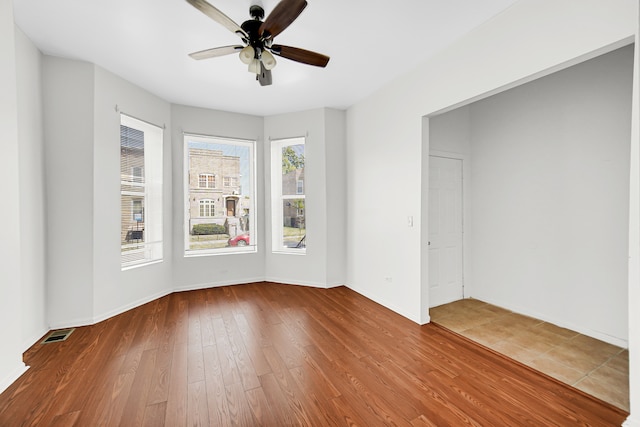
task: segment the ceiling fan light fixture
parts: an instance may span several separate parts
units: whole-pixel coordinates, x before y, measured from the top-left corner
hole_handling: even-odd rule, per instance
[[[240,60],[244,63],[249,65],[255,58],[255,51],[251,45],[248,45],[242,49],[239,54]]]
[[[249,63],[248,70],[250,72],[256,74],[260,74],[261,70],[260,65],[260,60],[259,60],[255,58]]]
[[[269,70],[273,69],[276,65],[277,63],[275,57],[269,51],[265,50],[264,49],[261,56],[262,62],[264,65],[265,69]]]

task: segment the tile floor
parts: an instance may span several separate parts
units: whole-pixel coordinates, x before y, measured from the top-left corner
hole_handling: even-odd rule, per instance
[[[522,315],[473,299],[465,299],[429,309],[432,321],[559,380],[629,412],[629,387],[628,350],[615,346],[555,325]]]

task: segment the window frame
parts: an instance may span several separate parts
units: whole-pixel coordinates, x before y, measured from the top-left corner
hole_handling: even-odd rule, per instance
[[[305,183],[302,187],[302,195],[298,191],[300,186],[296,178],[296,186],[294,194],[283,195],[282,164],[282,152],[287,146],[304,145],[305,167],[306,167],[306,137],[294,137],[274,140],[271,140],[271,227],[272,243],[271,251],[275,254],[285,254],[306,255],[306,204]],[[304,213],[305,233],[303,239],[305,243],[303,247],[299,248],[291,248],[284,245],[284,203],[288,200],[300,200],[304,200],[305,204],[304,208],[297,207],[295,211]]]
[[[215,203],[214,199],[199,199],[198,201],[199,203],[199,207],[200,217],[215,217]],[[203,207],[205,211],[205,214],[203,214]],[[207,216],[207,210],[209,214]]]
[[[201,173],[198,177],[198,188],[211,189],[215,189],[216,187],[216,175],[211,173]],[[203,186],[202,187],[203,177],[205,185]]]
[[[164,130],[160,127],[124,114],[120,114],[120,148],[121,152],[120,179],[121,187],[120,191],[121,203],[120,209],[121,215],[120,227],[121,239],[121,271],[157,263],[163,261],[163,179],[164,169],[163,160]],[[130,175],[122,173],[123,162],[122,152],[123,148],[122,127],[133,129],[143,133],[143,149],[142,160],[143,166],[131,166],[129,170]],[[133,244],[128,238],[128,232],[140,234],[143,239],[137,239]],[[139,201],[141,208],[140,221],[137,220],[135,206]],[[126,240],[122,237],[122,233],[127,233]],[[141,231],[137,226],[143,223]],[[122,221],[128,217],[126,224]],[[132,223],[136,223],[135,230]]]
[[[183,137],[183,198],[184,202],[183,231],[184,244],[183,249],[183,257],[190,257],[211,256],[246,253],[256,253],[258,245],[258,234],[256,209],[258,205],[256,176],[257,172],[257,141],[248,139],[232,138],[190,133],[184,132]],[[221,192],[221,205],[226,217],[226,201],[230,198],[234,198],[238,201],[248,195],[249,203],[249,212],[246,217],[242,215],[243,219],[247,220],[250,225],[249,232],[251,244],[244,246],[229,246],[217,248],[195,249],[190,248],[191,240],[191,203],[190,198],[194,197],[190,190],[190,161],[189,142],[208,144],[217,144],[234,145],[248,149],[248,177],[242,181],[249,186],[248,190],[239,185],[243,191],[248,191],[248,194],[238,194],[238,190],[228,194],[223,192],[235,186],[225,186],[225,177],[222,172],[212,171],[216,178],[216,183],[220,186],[213,188],[201,188],[205,190],[217,190]],[[237,178],[235,183],[239,184],[241,180]],[[212,199],[216,206],[218,201]],[[221,178],[222,182],[218,182],[217,178]],[[228,183],[234,183],[231,178]],[[237,213],[236,217],[241,218]],[[247,210],[243,206],[243,211]],[[214,218],[216,215],[213,210]]]

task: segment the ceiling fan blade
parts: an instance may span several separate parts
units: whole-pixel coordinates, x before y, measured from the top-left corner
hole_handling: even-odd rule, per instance
[[[230,18],[222,12],[204,0],[185,0],[190,4],[212,19],[225,27],[231,31],[235,33],[240,35],[241,37],[248,38],[248,36],[244,30],[235,22]]]
[[[271,70],[267,70],[262,62],[260,62],[261,72],[257,76],[257,78],[261,86],[267,86],[272,84],[272,77]]]
[[[276,55],[295,61],[310,65],[321,67],[326,67],[330,59],[328,56],[318,53],[294,47],[274,44],[271,48],[271,52]]]
[[[197,60],[201,60],[206,59],[232,54],[238,52],[245,47],[241,45],[234,45],[232,46],[228,46],[213,48],[195,52],[189,54],[190,57]]]
[[[266,38],[273,38],[283,31],[297,18],[307,5],[307,0],[281,0],[278,4],[261,25],[259,30],[259,34]]]

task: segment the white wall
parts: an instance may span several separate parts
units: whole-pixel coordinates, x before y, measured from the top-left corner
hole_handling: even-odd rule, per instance
[[[424,163],[416,162],[429,148],[428,136],[422,145],[422,117],[444,111],[550,73],[626,44],[635,35],[638,17],[638,0],[568,0],[561,2],[549,0],[521,0],[486,24],[478,28],[410,73],[350,108],[347,113],[347,176],[349,200],[347,224],[348,252],[348,285],[358,291],[416,321],[428,321],[427,280],[428,272],[421,271],[421,252],[426,251],[427,233],[420,227],[427,224],[427,204],[419,202],[423,188],[428,188],[428,178],[426,156],[422,157]],[[405,208],[391,213],[378,209],[377,193],[386,189],[384,178],[375,174],[375,167],[383,168],[387,177],[397,182],[398,196],[410,200]],[[369,231],[375,224],[403,224],[408,213],[421,216],[411,234],[401,228],[393,235],[381,236]],[[394,280],[392,286],[382,278],[399,271],[403,280]],[[640,382],[637,365],[632,364],[630,382]],[[397,235],[408,236],[398,251]],[[631,409],[637,408],[638,400],[632,394]],[[640,339],[636,333],[628,338],[632,342]]]
[[[268,232],[265,237],[265,275],[267,280],[284,283],[302,284],[319,287],[329,287],[344,284],[344,233],[339,232],[344,229],[345,216],[344,157],[335,159],[329,155],[340,156],[344,151],[344,112],[326,108],[266,117],[264,125],[265,143],[265,152],[270,153],[270,141],[280,139],[305,136],[305,188],[306,254],[272,253],[272,236]],[[266,155],[264,160],[266,193],[265,207],[271,206],[270,190],[271,180],[270,155]],[[267,227],[271,222],[271,213],[268,208],[265,217]]]
[[[172,208],[174,204],[172,197],[172,165],[170,104],[148,92],[101,68],[96,65],[94,86],[93,145],[93,180],[92,197],[94,222],[93,235],[93,323],[170,293],[173,288],[172,277]],[[121,271],[120,243],[120,112],[165,128],[163,136],[163,262],[155,264]]]
[[[175,289],[181,290],[260,281],[264,280],[264,201],[263,160],[264,156],[263,143],[263,118],[261,117],[176,105],[172,105],[171,110],[172,130],[173,202],[173,284]],[[196,256],[184,257],[184,160],[183,133],[188,133],[242,139],[256,140],[257,185],[256,216],[258,222],[256,226],[258,247],[258,253],[229,254],[212,256]]]
[[[172,185],[170,130],[164,131],[164,228],[165,257],[161,263],[121,272],[120,257],[120,168],[119,129],[121,112],[161,126],[170,124],[170,104],[95,65],[73,60],[43,56],[45,155],[47,210],[47,289],[48,319],[51,329],[94,323],[171,292]]]
[[[349,286],[416,321],[427,321],[426,283],[421,283],[421,253],[427,242],[421,239],[421,224],[426,225],[426,211],[419,201],[423,188],[427,188],[426,175],[422,183],[421,169],[429,166],[421,164],[422,148],[421,118],[551,72],[626,43],[635,32],[636,1],[574,0],[559,2],[548,0],[522,0],[471,33],[416,69],[349,109],[347,114],[348,148],[347,178],[349,199],[347,225]],[[379,195],[392,190],[407,203],[398,209],[392,210],[379,209]],[[396,226],[396,232],[381,234],[369,232],[381,226]],[[404,226],[407,215],[421,217],[412,230]],[[384,281],[385,276],[393,278],[392,282]]]
[[[346,284],[346,248],[349,243],[346,239],[346,211],[347,207],[346,164],[346,111],[331,109],[325,109],[325,181],[326,219],[327,248],[326,283],[328,287]]]
[[[22,298],[22,347],[24,351],[48,331],[48,324],[46,320],[45,254],[45,239],[46,235],[45,224],[46,212],[44,172],[43,139],[41,53],[22,31],[15,28],[16,54],[19,157],[20,215]]]
[[[22,305],[20,225],[19,169],[17,100],[16,79],[16,62],[12,0],[0,0],[0,94],[0,167],[0,192],[3,197],[4,208],[0,210],[0,222],[6,226],[0,228],[0,271],[2,271],[2,283],[0,287],[0,322],[5,325],[15,325],[22,320],[21,311]],[[0,392],[24,372],[25,366],[22,362],[22,334],[20,328],[7,327],[3,336],[3,343],[0,347]]]
[[[631,145],[630,150],[630,190],[629,197],[630,201],[629,218],[629,293],[628,297],[629,327],[629,359],[630,375],[629,382],[630,404],[630,415],[623,425],[628,427],[635,426],[640,426],[640,311],[638,307],[640,303],[640,85],[640,7],[636,14],[638,18],[636,26],[633,85]]]
[[[88,63],[47,56],[43,57],[43,104],[45,147],[45,173],[47,208],[46,236],[47,280],[47,315],[51,328],[89,324],[93,321],[93,229],[94,225],[93,198],[94,169],[93,165],[94,107],[94,80],[95,66]]]
[[[630,143],[633,46],[621,49],[513,89],[434,118],[430,122],[430,142],[441,147],[450,144],[452,150],[458,149],[465,132],[471,152],[471,191],[466,199],[473,207],[465,230],[470,248],[466,262],[470,264],[472,273],[464,281],[474,289],[468,295],[521,313],[528,314],[621,346],[627,346],[627,271],[629,187],[629,147]]]

